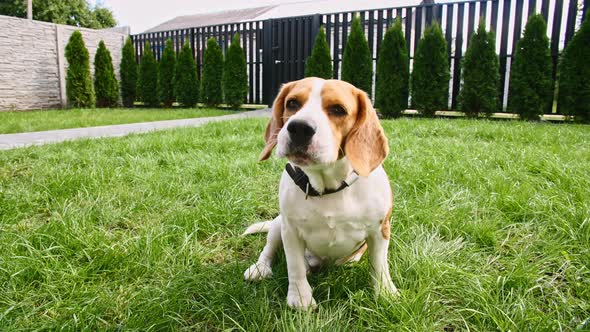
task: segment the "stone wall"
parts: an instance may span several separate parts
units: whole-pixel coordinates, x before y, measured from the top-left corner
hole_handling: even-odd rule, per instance
[[[121,29],[95,30],[4,16],[0,16],[0,111],[17,110],[47,109],[65,107],[67,103],[65,91],[65,77],[67,69],[67,62],[64,55],[67,42],[73,31],[78,30],[83,34],[86,46],[90,54],[91,73],[93,73],[93,60],[99,41],[103,40],[110,51],[117,76],[122,53],[122,48],[128,33],[121,33],[129,30]]]

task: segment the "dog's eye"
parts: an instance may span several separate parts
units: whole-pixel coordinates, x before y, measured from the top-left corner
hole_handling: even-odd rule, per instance
[[[286,104],[286,108],[290,111],[295,112],[300,109],[301,105],[296,99],[289,99]]]
[[[348,115],[348,114],[345,109],[342,105],[332,105],[328,107],[328,113],[331,115],[338,117],[342,117]]]

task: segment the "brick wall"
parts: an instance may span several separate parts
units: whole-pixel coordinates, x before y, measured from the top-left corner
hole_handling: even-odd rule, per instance
[[[128,34],[123,29],[95,30],[55,24],[4,16],[0,16],[0,111],[60,108],[67,105],[65,93],[65,77],[67,69],[67,62],[64,55],[65,47],[72,32],[79,29],[83,35],[86,46],[90,54],[91,72],[93,73],[93,66],[94,56],[100,40],[104,41],[113,58],[113,62],[117,76],[124,42]]]

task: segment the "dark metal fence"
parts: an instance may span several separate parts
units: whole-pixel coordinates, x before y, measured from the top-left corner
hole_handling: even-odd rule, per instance
[[[263,49],[262,45],[263,35],[263,21],[254,21],[193,28],[141,34],[132,36],[135,47],[137,61],[139,62],[146,42],[149,41],[152,50],[157,60],[159,61],[167,39],[171,39],[174,45],[177,54],[184,43],[188,42],[190,45],[197,64],[197,71],[200,77],[202,72],[203,56],[203,52],[206,47],[207,40],[211,37],[216,38],[224,54],[225,54],[232,40],[235,33],[240,33],[241,44],[246,54],[248,75],[249,77],[249,90],[247,102],[251,104],[259,104],[263,102],[262,89],[262,59]]]
[[[376,60],[384,33],[397,17],[402,20],[412,68],[414,53],[424,29],[435,21],[441,25],[446,39],[451,73],[449,101],[449,110],[457,107],[457,98],[461,83],[461,60],[468,46],[469,40],[480,21],[484,22],[487,29],[496,32],[496,50],[500,59],[501,91],[504,110],[507,104],[511,62],[516,43],[521,37],[528,17],[535,13],[541,13],[547,22],[553,65],[553,77],[555,78],[559,55],[578,27],[587,8],[576,0],[476,0],[468,1],[428,4],[412,6],[274,19],[262,21],[245,22],[137,35],[133,36],[138,62],[145,42],[149,40],[158,61],[166,39],[172,38],[177,51],[185,41],[189,41],[197,62],[200,74],[202,65],[202,54],[207,38],[215,36],[225,53],[235,31],[240,33],[247,61],[250,80],[248,103],[271,103],[282,83],[304,77],[304,62],[311,52],[312,45],[320,25],[324,24],[333,59],[334,77],[341,78],[341,61],[353,16],[360,15],[376,69]]]

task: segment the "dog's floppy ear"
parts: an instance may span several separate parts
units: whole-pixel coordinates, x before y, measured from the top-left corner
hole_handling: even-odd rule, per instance
[[[350,161],[355,171],[361,176],[367,176],[384,161],[389,152],[388,141],[380,124],[375,110],[373,108],[370,100],[365,92],[357,89],[357,104],[358,110],[356,123],[346,138],[345,149],[346,156]]]
[[[284,101],[286,96],[291,89],[294,83],[288,83],[283,85],[280,91],[273,104],[272,115],[270,120],[266,128],[265,135],[265,140],[266,144],[264,148],[259,157],[259,161],[263,161],[269,158],[271,154],[273,149],[277,143],[277,137],[280,131],[284,124],[283,118],[284,108]]]

